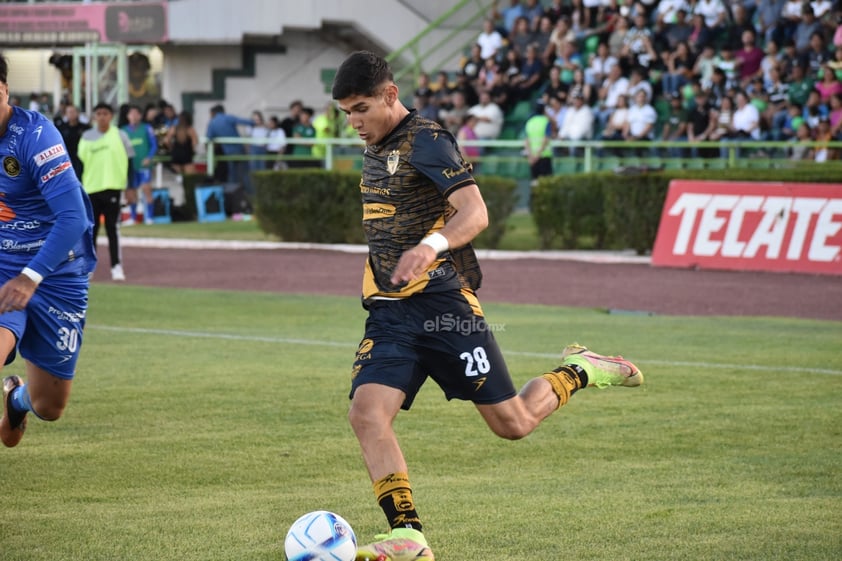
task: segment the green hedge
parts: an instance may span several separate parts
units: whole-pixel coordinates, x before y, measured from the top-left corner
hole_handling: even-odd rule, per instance
[[[533,215],[538,231],[542,250],[552,247],[559,242],[563,248],[590,248],[633,249],[640,255],[652,250],[669,184],[674,179],[727,181],[837,183],[842,182],[842,162],[829,162],[822,164],[809,164],[773,169],[683,170],[620,174],[612,172],[585,174],[561,175],[541,178],[533,189],[531,202]]]
[[[478,175],[475,179],[485,201],[488,213],[489,225],[474,241],[474,247],[495,249],[499,247],[500,242],[506,232],[506,225],[509,217],[514,210],[518,201],[517,188],[517,182],[513,179],[490,175],[486,176]]]
[[[294,170],[254,172],[253,179],[256,193],[254,203],[255,215],[262,230],[267,233],[277,235],[281,240],[321,243],[361,243],[365,241],[361,223],[360,192],[359,188],[360,178],[359,173],[317,170]]]

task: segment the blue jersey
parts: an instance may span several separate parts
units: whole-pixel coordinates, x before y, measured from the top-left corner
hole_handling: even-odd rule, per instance
[[[52,122],[39,113],[12,106],[12,114],[5,134],[0,137],[0,160],[2,167],[0,174],[0,267],[7,274],[16,274],[29,265],[40,251],[44,252],[39,258],[48,268],[41,274],[86,274],[94,269],[96,256],[92,235],[93,217],[90,203],[73,171],[72,164],[60,134]],[[56,221],[54,209],[50,208],[50,201],[73,192],[78,192],[82,198],[87,215],[85,232],[76,240],[57,240],[55,235],[49,244],[46,240]]]

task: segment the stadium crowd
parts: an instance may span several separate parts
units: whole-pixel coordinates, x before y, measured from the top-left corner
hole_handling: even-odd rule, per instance
[[[828,1],[753,0],[643,0],[633,3],[621,0],[512,0],[505,6],[495,6],[457,72],[441,72],[433,79],[421,74],[412,103],[422,113],[442,123],[461,138],[494,139],[513,135],[503,125],[520,119],[521,127],[536,105],[551,119],[553,137],[569,140],[596,139],[687,141],[689,150],[671,149],[668,154],[720,157],[719,149],[691,149],[694,141],[740,139],[767,140],[842,140],[842,4]],[[836,156],[828,149],[789,150],[790,157],[823,160]]]

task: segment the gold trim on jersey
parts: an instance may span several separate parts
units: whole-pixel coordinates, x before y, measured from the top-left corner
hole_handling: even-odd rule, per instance
[[[381,297],[400,298],[404,298],[423,291],[430,281],[430,272],[438,268],[444,261],[444,259],[438,259],[431,264],[424,273],[414,280],[402,287],[399,291],[387,292],[381,291],[376,283],[373,271],[371,267],[371,261],[367,258],[365,267],[362,290],[364,298]]]
[[[365,203],[363,206],[363,220],[377,219],[387,217],[391,217],[395,215],[396,210],[394,204],[384,203]]]
[[[461,293],[467,302],[471,307],[474,314],[479,317],[485,317],[479,301],[475,293],[471,290],[467,288],[462,288]]]

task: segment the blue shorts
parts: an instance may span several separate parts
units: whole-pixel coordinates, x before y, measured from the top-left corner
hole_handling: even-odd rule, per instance
[[[25,310],[0,314],[0,326],[8,329],[15,334],[17,341],[17,350],[23,358],[55,376],[67,380],[73,379],[82,343],[88,303],[88,275],[63,275],[45,278],[36,290]],[[14,359],[14,352],[4,360],[7,364]],[[2,283],[8,279],[8,274],[2,274]]]
[[[147,169],[140,169],[132,172],[128,186],[128,188],[132,189],[136,189],[140,188],[144,184],[151,183],[151,170]]]
[[[373,300],[366,304],[369,314],[366,322],[365,335],[359,346],[353,367],[351,397],[359,386],[369,383],[377,383],[402,390],[407,395],[401,408],[409,409],[417,393],[428,377],[432,378],[443,390],[447,399],[462,399],[478,404],[494,404],[517,395],[501,352],[490,327],[485,321],[478,300],[470,290],[437,293],[422,293],[400,300]]]

